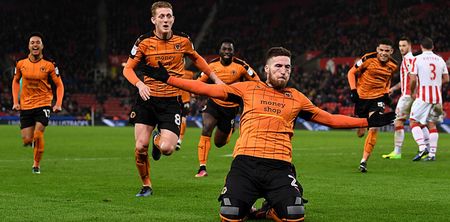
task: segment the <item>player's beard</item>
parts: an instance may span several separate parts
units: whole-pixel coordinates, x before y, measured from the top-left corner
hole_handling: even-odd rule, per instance
[[[273,74],[269,74],[268,77],[268,81],[272,86],[274,89],[279,90],[284,89],[286,87],[288,80],[280,79],[275,78],[275,75]]]

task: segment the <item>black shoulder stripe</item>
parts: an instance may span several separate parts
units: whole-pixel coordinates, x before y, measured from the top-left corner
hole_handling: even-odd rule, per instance
[[[56,63],[54,59],[49,57],[44,56],[43,59],[50,62],[56,66]]]
[[[139,36],[135,43],[136,46],[138,46],[140,42],[142,42],[144,39],[154,36],[154,33],[153,32],[150,32],[143,34]]]
[[[23,60],[28,59],[28,56],[22,56],[17,59],[16,60],[16,65],[19,61]]]
[[[173,31],[173,34],[179,36],[187,38],[192,42],[191,38],[190,37],[190,36],[183,32],[175,31]]]
[[[215,57],[217,58],[213,58],[212,61],[211,59],[209,63],[217,62],[220,61],[220,57]]]
[[[235,63],[240,65],[244,67],[246,71],[247,70],[249,69],[249,68],[248,64],[243,60],[239,59],[240,58],[233,57],[233,62],[235,62]]]
[[[366,61],[368,59],[372,58],[376,58],[377,56],[377,52],[373,52],[365,54],[362,58],[362,61]]]
[[[314,114],[310,112],[302,110],[302,111],[299,112],[298,117],[299,117],[307,121],[311,120]]]
[[[155,35],[153,31],[151,32],[150,32],[140,35],[134,44],[129,55],[129,57],[133,59],[135,56],[138,49],[139,45],[144,39],[152,37]]]

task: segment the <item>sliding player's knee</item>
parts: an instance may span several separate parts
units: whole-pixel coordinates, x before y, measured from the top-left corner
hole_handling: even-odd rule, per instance
[[[289,221],[290,220],[296,221],[301,219],[304,218],[305,212],[303,201],[301,197],[294,197],[289,200],[275,206],[274,207],[276,214],[280,219]]]
[[[220,214],[222,221],[242,221],[246,217],[249,212],[250,207],[246,204],[240,200],[227,198],[226,197],[222,199],[222,201],[220,209]]]

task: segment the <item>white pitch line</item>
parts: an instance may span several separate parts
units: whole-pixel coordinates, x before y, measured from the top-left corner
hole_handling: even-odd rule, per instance
[[[98,158],[65,158],[51,159],[47,159],[46,157],[45,161],[83,161],[95,161],[114,160],[121,160],[132,159],[132,158],[114,157],[100,157]],[[26,159],[8,160],[1,160],[0,158],[0,162],[9,162],[26,161],[30,161],[30,159]]]

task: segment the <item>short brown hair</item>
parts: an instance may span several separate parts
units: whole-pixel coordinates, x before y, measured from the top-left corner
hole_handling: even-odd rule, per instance
[[[394,45],[392,41],[388,38],[382,38],[384,39],[380,39],[378,42],[378,46],[381,45],[387,45],[393,47],[394,47]]]
[[[401,36],[403,37],[400,37],[399,41],[407,41],[408,44],[411,44],[411,39],[405,36]]]
[[[156,9],[161,8],[169,8],[173,10],[172,6],[169,2],[163,1],[158,1],[154,3],[153,3],[151,7],[151,12],[152,16],[155,16],[156,14]]]
[[[432,50],[434,46],[433,40],[431,38],[427,37],[426,36],[423,40],[422,38],[421,45],[422,47],[426,49]]]
[[[280,56],[286,56],[290,58],[291,58],[291,52],[287,49],[283,47],[273,47],[269,49],[266,54],[266,63],[270,58]]]

